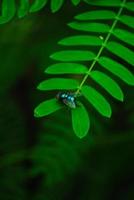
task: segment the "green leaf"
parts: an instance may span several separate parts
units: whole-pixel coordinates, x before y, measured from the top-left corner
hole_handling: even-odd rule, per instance
[[[3,0],[2,3],[2,16],[0,16],[0,24],[3,24],[9,21],[14,17],[16,9],[15,6],[15,0],[9,0],[11,1],[7,0]]]
[[[134,11],[134,2],[127,2],[125,5],[126,8],[131,11]]]
[[[126,25],[132,28],[134,28],[134,17],[126,15],[124,15],[120,17],[120,21]]]
[[[85,108],[82,103],[78,103],[80,104],[75,108],[77,109],[73,109],[71,110],[72,116],[72,121],[73,129],[77,137],[82,138],[86,136],[89,130],[90,126],[90,121],[87,110]]]
[[[83,86],[82,89],[82,93],[85,97],[96,110],[102,115],[109,118],[111,117],[112,111],[110,105],[106,99],[97,91],[93,88],[89,86]]]
[[[112,96],[117,99],[121,101],[123,101],[124,96],[122,91],[118,84],[112,79],[105,74],[101,72],[96,70],[97,71],[92,71],[90,75],[92,79],[96,81],[99,84]]]
[[[122,80],[129,85],[134,85],[134,75],[126,68],[121,64],[109,58],[105,57],[100,57],[98,62],[99,62],[100,65],[112,73],[118,77]]]
[[[35,108],[34,112],[34,116],[37,117],[42,117],[50,114],[62,108],[63,106],[59,103],[58,102],[56,98],[54,99],[47,100],[41,103]]]
[[[98,20],[107,19],[111,19],[115,18],[116,14],[112,11],[104,10],[96,10],[98,11],[93,11],[85,12],[76,16],[75,15],[75,19],[82,20]]]
[[[134,47],[134,34],[125,30],[119,29],[115,29],[113,32],[114,35],[118,38],[124,42],[125,42],[130,45],[133,45]]]
[[[48,67],[45,71],[46,73],[51,74],[84,74],[88,71],[87,67],[81,64],[73,63],[56,63],[58,64],[54,64]]]
[[[51,78],[49,79],[44,81],[39,84],[37,88],[40,90],[53,90],[62,89],[60,90],[65,89],[76,89],[78,86],[79,85],[77,81],[73,79],[57,78]]]
[[[20,0],[20,5],[18,9],[18,17],[21,18],[23,17],[28,13],[29,9],[29,0]]]
[[[34,0],[34,3],[31,5],[30,10],[31,14],[33,12],[36,12],[42,9],[46,4],[48,0]]]
[[[73,46],[80,45],[78,46],[82,45],[84,45],[88,46],[86,45],[98,46],[102,45],[103,41],[98,37],[97,36],[81,35],[76,35],[78,36],[73,36],[65,38],[59,41],[58,44],[63,45],[69,46]]]
[[[122,1],[120,0],[92,0],[94,1],[90,0],[84,0],[85,2],[91,5],[100,6],[111,6],[109,7],[114,6],[116,7],[117,5],[117,7],[121,5]]]
[[[93,60],[93,59],[95,56],[95,54],[89,51],[83,50],[67,50],[63,51],[60,51],[55,53],[50,56],[52,59],[60,61],[65,61],[69,62],[76,61],[88,61]]]
[[[114,54],[118,56],[130,64],[134,66],[134,52],[126,47],[120,44],[121,43],[113,42],[108,42],[108,44],[106,46],[107,49]]]
[[[63,4],[64,0],[51,0],[51,10],[53,13],[59,10]]]
[[[96,32],[103,33],[108,32],[110,28],[109,27],[108,25],[101,23],[96,23],[82,22],[75,22],[75,21],[70,23],[67,25],[73,29],[83,31],[92,32]]]
[[[72,2],[74,5],[78,5],[79,4],[81,0],[72,0]]]

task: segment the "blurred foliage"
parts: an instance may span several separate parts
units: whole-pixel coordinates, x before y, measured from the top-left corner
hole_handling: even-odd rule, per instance
[[[121,83],[124,89],[124,93],[126,94],[125,103],[120,103],[116,101],[112,101],[113,113],[112,120],[102,119],[91,109],[92,114],[91,119],[92,123],[91,132],[87,137],[82,140],[77,139],[72,133],[72,127],[69,126],[70,120],[67,109],[63,117],[60,112],[54,113],[51,117],[35,120],[33,116],[34,107],[45,98],[51,98],[53,94],[49,92],[43,94],[36,90],[37,83],[44,79],[43,70],[50,64],[49,55],[58,48],[56,43],[60,38],[68,35],[68,29],[66,26],[67,22],[71,21],[73,16],[79,13],[91,9],[89,5],[82,3],[75,7],[68,1],[58,13],[52,15],[48,6],[36,15],[29,15],[23,19],[15,19],[9,23],[0,26],[0,128],[0,199],[5,200],[21,200],[25,199],[40,200],[66,200],[70,199],[83,200],[117,200],[133,200],[134,198],[134,134],[134,94],[133,89]],[[97,7],[91,7],[92,10]],[[131,66],[127,66],[132,70]]]

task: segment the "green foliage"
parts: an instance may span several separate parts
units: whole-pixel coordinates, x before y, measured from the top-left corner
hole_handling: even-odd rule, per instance
[[[50,3],[51,11],[54,13],[58,11],[62,6],[65,0],[35,0],[29,1],[31,0],[19,0],[18,4],[15,0],[2,0],[1,4],[2,14],[0,17],[0,24],[3,24],[9,22],[15,15],[17,9],[17,14],[19,18],[21,18],[25,16],[30,12],[31,13],[39,11],[48,3]],[[80,0],[71,0],[71,1],[75,6],[79,4],[80,2]]]
[[[95,1],[85,1],[92,5],[103,6],[109,6],[110,10],[114,5],[119,9],[117,13],[107,9],[98,10],[82,13],[76,16],[74,21],[68,24],[73,30],[81,32],[75,35],[70,36],[59,41],[59,45],[67,46],[68,50],[62,50],[54,53],[49,57],[52,59],[60,62],[51,65],[44,71],[49,74],[73,74],[74,83],[72,79],[58,78],[53,78],[43,81],[38,87],[38,89],[45,90],[71,90],[76,98],[76,102],[80,94],[86,98],[90,104],[92,106],[102,115],[106,117],[111,117],[112,111],[110,104],[105,96],[106,94],[102,91],[103,89],[114,98],[122,102],[124,98],[123,92],[116,80],[116,76],[118,77],[126,83],[130,85],[134,85],[134,76],[126,67],[127,64],[134,66],[134,55],[130,45],[133,45],[133,34],[129,31],[119,28],[119,22],[130,27],[130,28],[134,28],[133,23],[133,17],[129,15],[130,16],[122,14],[127,8],[127,12],[133,8],[130,9],[130,4],[123,0],[112,1],[97,0]],[[77,103],[76,108],[71,110],[72,114],[72,122],[74,131],[77,136],[81,138],[87,134],[89,130],[89,118],[83,104]],[[38,112],[38,116],[40,116],[48,114],[47,109],[43,111]],[[85,75],[82,80],[78,77],[76,83],[75,76],[77,74]],[[98,51],[93,48],[92,51],[92,46],[100,47]],[[86,82],[90,79],[91,86]],[[113,21],[111,25],[108,22],[109,20]],[[98,66],[99,70],[95,70],[93,69]],[[51,108],[50,111],[55,111],[56,109]],[[75,50],[77,46],[79,46],[79,50]],[[86,51],[84,47],[89,47]],[[101,88],[99,93],[99,89],[98,84]],[[78,63],[84,61],[84,64]],[[87,62],[89,67],[85,66]],[[105,71],[101,72],[104,67]],[[99,20],[103,21],[100,24]],[[39,108],[37,107],[35,111]],[[83,33],[86,32],[86,35]]]

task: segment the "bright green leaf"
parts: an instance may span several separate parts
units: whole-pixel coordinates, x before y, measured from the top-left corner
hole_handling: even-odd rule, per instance
[[[65,61],[69,62],[76,61],[88,61],[93,60],[93,59],[95,56],[95,54],[89,51],[83,50],[67,50],[63,51],[60,51],[55,53],[50,56],[52,59],[60,61]]]
[[[85,45],[88,46],[86,45],[98,46],[102,45],[103,41],[98,37],[97,36],[81,35],[76,35],[78,36],[73,36],[65,38],[59,41],[58,44],[62,45],[71,46],[81,45]]]
[[[114,54],[125,60],[125,61],[134,66],[134,52],[121,44],[116,42],[109,42],[106,46],[106,48]]]
[[[75,19],[82,20],[95,20],[98,19],[96,20],[109,19],[113,19],[116,15],[113,11],[103,10],[96,10],[98,11],[93,11],[85,12],[76,16],[75,15]]]
[[[81,64],[73,63],[57,63],[55,64],[54,64],[48,67],[45,71],[46,73],[51,74],[84,74],[88,71],[87,67]]]
[[[48,0],[34,0],[34,4],[33,2],[30,9],[31,14],[33,12],[36,12],[42,9],[46,4]]]
[[[51,9],[53,13],[59,10],[63,4],[64,0],[51,0]]]
[[[112,79],[108,76],[102,72],[95,70],[97,71],[92,71],[90,75],[93,80],[94,80],[99,84],[112,96],[117,99],[121,101],[123,101],[124,96],[122,91],[118,84]]]
[[[90,121],[89,116],[87,111],[83,105],[82,103],[78,103],[80,104],[75,108],[77,109],[73,109],[71,110],[72,116],[72,121],[73,129],[77,137],[82,138],[86,136],[89,130],[90,126]]]
[[[103,33],[108,32],[110,28],[109,27],[108,25],[101,23],[96,23],[82,22],[75,22],[75,21],[70,23],[67,25],[73,29],[83,31],[92,32],[96,32]]]
[[[63,106],[59,103],[58,102],[56,98],[54,99],[47,100],[41,103],[35,108],[34,112],[34,116],[37,117],[42,117],[50,114],[62,108]]]
[[[15,6],[15,0],[3,0],[2,3],[2,16],[0,16],[0,24],[4,24],[4,23],[8,22],[14,17],[16,9]]]
[[[79,85],[77,81],[73,79],[57,78],[51,78],[49,79],[44,81],[39,84],[37,88],[40,90],[55,90],[62,89],[60,90],[65,89],[76,89],[78,86]]]
[[[29,0],[20,0],[20,5],[18,9],[18,17],[21,18],[23,17],[28,13],[29,9]]]
[[[125,42],[130,45],[133,45],[134,47],[134,34],[125,30],[121,29],[115,29],[113,32],[114,35],[118,38],[124,42]]]
[[[105,57],[100,57],[99,60],[99,64],[106,69],[118,77],[125,82],[130,85],[134,85],[134,75],[126,68],[121,64],[109,58]]]
[[[120,17],[120,21],[126,25],[132,28],[134,28],[134,17],[126,15],[124,15]]]
[[[85,97],[96,110],[102,115],[109,118],[110,116],[111,118],[112,111],[110,105],[106,99],[97,91],[93,88],[89,86],[83,86],[82,89],[82,93]]]

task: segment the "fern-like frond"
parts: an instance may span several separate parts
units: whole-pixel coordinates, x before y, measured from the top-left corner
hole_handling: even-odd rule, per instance
[[[50,3],[50,7],[52,12],[54,13],[58,11],[62,6],[65,1],[66,0],[31,0],[33,1],[27,0],[20,0],[17,2],[14,0],[2,0],[0,3],[1,11],[2,15],[0,17],[0,24],[3,24],[9,22],[11,20],[12,20],[16,13],[17,12],[18,17],[21,18],[25,16],[30,12],[31,13],[37,12],[41,10],[43,8],[49,3]],[[76,6],[77,5],[79,4],[81,0],[71,0],[72,4]]]
[[[90,119],[87,115],[85,108],[78,100],[80,95],[84,96],[90,104],[92,106],[102,115],[106,117],[111,117],[112,111],[110,104],[102,91],[104,90],[111,96],[120,101],[124,101],[124,95],[122,90],[116,80],[113,79],[115,75],[129,85],[134,85],[134,75],[126,68],[125,63],[129,64],[133,67],[134,63],[134,54],[131,48],[133,46],[134,40],[133,33],[130,32],[134,27],[132,12],[128,15],[124,15],[123,11],[127,10],[128,14],[130,9],[132,11],[134,10],[129,8],[134,5],[126,0],[108,0],[110,1],[102,0],[91,1],[85,0],[90,4],[98,7],[103,6],[103,9],[85,12],[75,16],[75,20],[67,25],[79,33],[78,34],[70,36],[59,41],[58,44],[68,47],[67,50],[56,52],[50,56],[52,60],[61,61],[50,66],[44,71],[49,74],[69,74],[80,75],[84,78],[77,77],[77,82],[71,83],[72,79],[56,78],[46,80],[39,85],[38,89],[49,90],[62,90],[62,91],[66,90],[73,91],[76,105],[76,109],[71,109],[72,115],[72,122],[74,131],[77,136],[81,138],[85,136],[89,130]],[[68,105],[66,101],[73,101],[72,96],[64,95],[60,97],[63,104]],[[110,9],[115,6],[119,9],[117,13],[110,10]],[[130,28],[127,32],[125,29],[126,25]],[[98,47],[98,52],[93,48],[93,47]],[[67,97],[67,99],[62,99],[62,97]],[[73,77],[74,81],[76,81],[74,75]],[[112,21],[110,26],[109,20]],[[119,28],[120,24],[123,28]],[[87,80],[91,80],[88,84]],[[76,49],[79,45],[79,50]],[[105,6],[109,8],[104,9]],[[57,81],[61,80],[58,84]],[[88,46],[90,50],[87,50]],[[44,111],[44,117],[46,114]],[[89,84],[93,82],[90,86]],[[36,115],[36,111],[37,107],[35,110]]]

